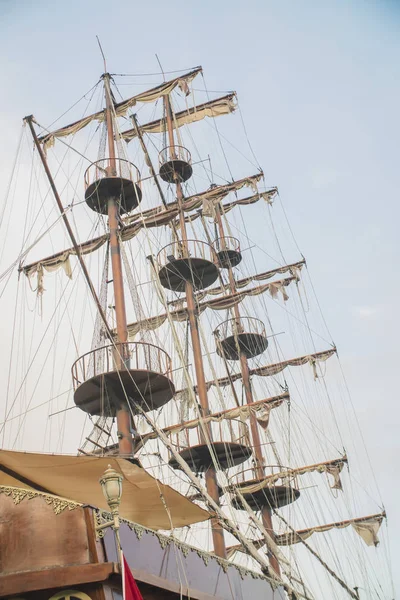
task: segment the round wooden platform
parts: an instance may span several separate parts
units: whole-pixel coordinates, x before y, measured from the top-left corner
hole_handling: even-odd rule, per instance
[[[230,360],[239,360],[241,352],[248,358],[252,358],[261,354],[268,348],[268,340],[266,336],[258,333],[237,333],[239,334],[229,336],[222,340],[217,345],[217,354],[220,356]]]
[[[212,442],[213,454],[221,468],[224,469],[241,464],[250,458],[252,451],[249,446],[233,442]],[[213,465],[213,461],[212,454],[208,445],[204,444],[189,447],[179,451],[180,456],[187,462],[189,466],[195,473],[199,473],[203,472]],[[168,463],[175,469],[181,468],[176,460],[173,456]]]
[[[174,159],[163,163],[160,167],[159,172],[161,178],[165,181],[169,183],[184,182],[188,180],[192,176],[193,170],[191,164],[183,160],[179,159]]]
[[[133,401],[129,403],[133,412],[138,412],[135,404],[141,406],[145,412],[159,408],[171,400],[175,392],[174,384],[167,376],[153,371],[136,369],[136,370],[122,371],[118,372],[114,371],[98,375],[88,379],[79,385],[74,394],[75,404],[84,411],[94,416],[114,416],[118,408],[126,404],[126,396]]]
[[[188,258],[178,258],[173,260],[160,268],[159,273],[160,282],[164,288],[177,292],[184,292],[186,281],[192,281],[194,289],[201,290],[207,288],[217,280],[218,276],[218,268],[213,262],[203,258],[190,257]]]
[[[218,264],[220,268],[231,268],[237,266],[242,260],[242,255],[240,251],[229,249],[225,249],[217,252]]]
[[[292,503],[298,499],[300,495],[300,491],[293,487],[280,485],[278,486],[265,487],[252,493],[241,493],[247,503],[253,510],[258,511],[266,506],[272,509],[275,509]],[[259,483],[261,480],[249,480],[236,485],[235,487],[239,489]],[[232,504],[236,509],[241,510],[244,508],[239,497],[233,497]]]
[[[85,192],[85,200],[88,206],[94,211],[103,214],[107,214],[108,210],[108,201],[110,197],[116,198],[120,208],[120,214],[124,214],[130,212],[136,208],[142,199],[142,191],[139,185],[128,179],[120,177],[105,177],[91,183],[87,188]]]

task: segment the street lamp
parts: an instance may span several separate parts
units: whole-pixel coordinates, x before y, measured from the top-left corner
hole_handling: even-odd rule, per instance
[[[112,518],[111,520],[100,511],[95,514],[95,530],[98,538],[104,537],[104,530],[111,526],[114,531],[119,551],[121,550],[119,534],[120,521],[119,518],[119,508],[121,501],[123,476],[116,471],[109,464],[108,467],[99,481],[101,485],[103,493],[111,512]]]

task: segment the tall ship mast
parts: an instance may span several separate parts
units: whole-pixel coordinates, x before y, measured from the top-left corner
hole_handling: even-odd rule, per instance
[[[240,599],[392,598],[386,538],[378,549],[386,511],[365,492],[358,480],[359,465],[351,466],[357,437],[347,414],[348,396],[336,397],[331,390],[343,386],[336,347],[328,333],[315,333],[322,321],[306,265],[283,212],[283,238],[275,223],[275,207],[281,203],[277,186],[268,186],[249,143],[235,92],[208,93],[201,67],[164,75],[145,90],[119,100],[121,76],[108,73],[107,68],[99,80],[72,109],[82,115],[68,125],[43,127],[38,115],[25,117],[15,168],[3,214],[12,223],[12,204],[25,214],[21,244],[0,278],[15,294],[0,455],[0,508],[3,550],[0,554],[0,598],[108,600],[122,598],[120,548],[124,551],[143,598]],[[236,146],[228,137],[241,128]],[[346,425],[352,435],[341,435]]]

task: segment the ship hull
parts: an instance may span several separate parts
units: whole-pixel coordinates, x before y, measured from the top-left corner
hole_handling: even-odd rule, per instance
[[[33,490],[18,490],[2,486],[0,492],[0,534],[2,541],[0,548],[0,598],[8,598],[12,595],[23,596],[25,600],[51,600],[63,590],[67,590],[72,598],[71,590],[87,595],[77,596],[91,600],[122,600],[121,578],[114,534],[109,528],[103,539],[96,539],[95,528],[96,509]],[[144,600],[189,598],[195,600],[244,600],[249,597],[255,600],[282,600],[286,597],[282,588],[273,589],[266,577],[235,566],[210,554],[137,524],[123,522],[120,531],[123,550]]]

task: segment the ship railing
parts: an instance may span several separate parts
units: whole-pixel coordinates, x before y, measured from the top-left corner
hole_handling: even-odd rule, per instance
[[[280,485],[298,489],[298,482],[297,475],[292,468],[281,465],[263,465],[262,469],[264,473],[262,477],[260,477],[260,467],[254,466],[239,471],[230,476],[228,480],[230,486],[235,487],[242,487],[246,484],[250,485],[257,482],[261,479],[269,485],[267,481],[270,481],[270,486],[273,487]]]
[[[248,425],[239,419],[226,419],[215,421],[206,419],[203,423],[196,423],[191,426],[190,423],[179,432],[170,434],[171,443],[175,446],[176,450],[180,452],[188,448],[206,444],[210,442],[230,444],[234,443],[239,445],[251,447],[251,440]]]
[[[172,362],[170,357],[166,351],[156,345],[143,342],[126,342],[106,345],[87,352],[76,360],[72,367],[72,374],[74,387],[75,391],[79,385],[93,377],[119,370],[142,370],[151,371],[165,375],[172,380]]]
[[[139,169],[131,162],[125,159],[118,158],[112,159],[108,158],[104,158],[93,163],[88,167],[84,174],[85,188],[86,189],[93,183],[105,178],[120,178],[131,181],[136,184],[141,188],[141,177]],[[114,163],[114,166],[110,166],[110,163]]]
[[[191,164],[192,161],[191,154],[185,147],[176,145],[174,146],[168,146],[162,149],[159,155],[159,163],[160,167],[167,162],[177,160],[182,161],[186,163]]]
[[[240,253],[240,243],[238,239],[232,236],[223,236],[225,237],[215,239],[213,243],[214,248],[218,252],[229,250]]]
[[[176,260],[191,258],[200,258],[210,262],[217,263],[215,251],[211,245],[202,241],[189,239],[185,244],[181,241],[171,243],[164,247],[157,255],[157,262],[160,268],[164,267],[168,263],[170,263]]]
[[[241,333],[252,334],[257,334],[264,337],[267,337],[265,326],[263,322],[259,319],[254,317],[240,317],[240,319],[229,319],[218,325],[214,331],[214,334],[218,339],[223,340],[232,336],[236,336]]]

